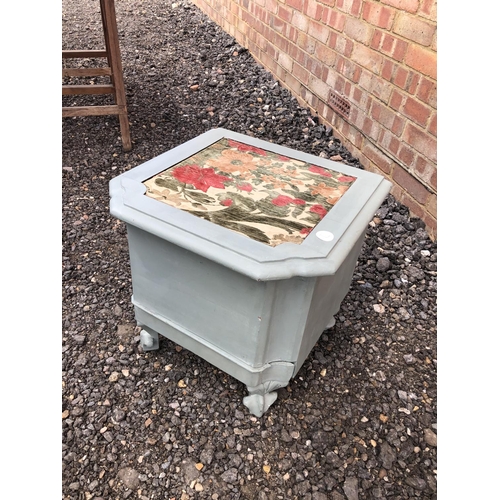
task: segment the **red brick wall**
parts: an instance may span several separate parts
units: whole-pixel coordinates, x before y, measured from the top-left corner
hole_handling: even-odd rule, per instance
[[[436,0],[191,0],[244,47],[307,107],[324,123],[332,126],[334,133],[366,169],[383,174],[394,183],[392,194],[425,222],[433,239],[437,234],[437,134],[436,87],[437,81]],[[345,118],[332,108],[332,92],[346,99],[350,105],[349,115]]]

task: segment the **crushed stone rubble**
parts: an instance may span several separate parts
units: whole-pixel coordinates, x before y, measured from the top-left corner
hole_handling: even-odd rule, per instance
[[[189,2],[119,0],[116,7],[133,147],[132,152],[123,153],[116,116],[63,119],[62,133],[62,294],[62,496],[63,500],[162,499],[348,500],[437,498],[437,245],[428,236],[422,221],[410,215],[408,208],[389,195],[370,223],[349,291],[341,306],[335,326],[323,333],[296,377],[278,393],[278,401],[259,419],[248,413],[241,400],[247,395],[245,385],[163,337],[158,351],[143,352],[139,344],[139,330],[134,319],[126,226],[110,215],[108,186],[110,179],[210,129],[222,127],[363,169],[358,160],[307,110],[226,33]],[[89,0],[62,0],[63,48],[100,48],[102,35],[97,2]],[[67,102],[72,105],[77,99],[69,95]]]

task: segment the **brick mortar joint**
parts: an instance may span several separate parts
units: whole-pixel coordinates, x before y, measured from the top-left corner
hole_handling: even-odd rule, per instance
[[[376,143],[354,124],[349,121],[342,118],[346,123],[352,127],[362,136],[364,140],[393,162],[397,164],[400,167],[425,188],[428,192],[437,196],[437,191],[429,185],[424,181],[418,177],[405,165],[390,152]],[[326,106],[330,107],[328,104],[318,97]]]

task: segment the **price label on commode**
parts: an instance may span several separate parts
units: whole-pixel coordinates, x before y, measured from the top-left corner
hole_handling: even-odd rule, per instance
[[[332,241],[334,238],[334,234],[328,231],[318,231],[316,234],[316,236],[320,239],[324,241]]]

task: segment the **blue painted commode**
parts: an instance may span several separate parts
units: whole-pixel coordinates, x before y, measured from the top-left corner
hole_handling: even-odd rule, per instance
[[[160,334],[188,349],[245,384],[250,394],[242,401],[254,415],[261,416],[277,398],[276,389],[286,386],[297,373],[324,330],[331,325],[349,288],[367,226],[393,185],[382,176],[223,129],[213,129],[111,180],[110,185],[110,213],[127,224],[133,292],[132,300],[144,350],[158,349]]]

